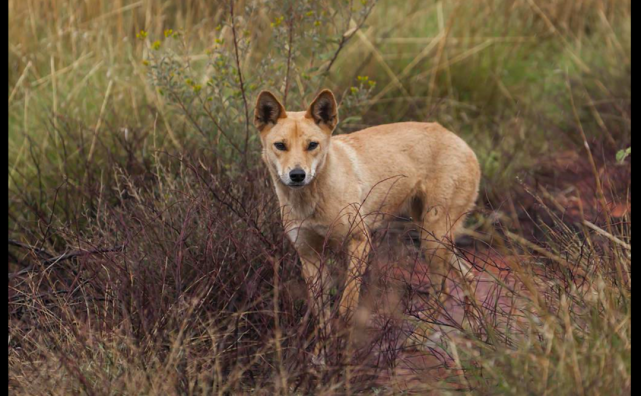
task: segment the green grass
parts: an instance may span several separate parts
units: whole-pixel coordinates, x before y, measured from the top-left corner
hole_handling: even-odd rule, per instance
[[[543,152],[568,143],[557,131],[568,131],[576,123],[570,108],[570,95],[573,91],[587,136],[601,137],[605,129],[614,136],[610,150],[619,150],[629,143],[630,123],[625,114],[601,114],[598,120],[587,104],[619,101],[631,96],[627,85],[631,61],[630,19],[629,4],[583,6],[574,13],[567,12],[572,3],[546,1],[538,6],[528,1],[477,2],[473,4],[408,1],[401,5],[383,1],[375,8],[361,37],[355,36],[340,56],[327,85],[341,93],[354,82],[356,75],[368,75],[378,82],[378,88],[387,92],[356,112],[366,110],[363,125],[406,120],[436,120],[465,137],[476,146],[488,181],[500,188],[508,186],[519,171],[530,169]],[[110,4],[98,1],[84,4],[54,2],[55,13],[46,13],[42,6],[11,1],[10,8],[16,18],[10,25],[10,90],[9,151],[11,168],[34,171],[26,154],[26,135],[42,142],[44,157],[60,162],[58,139],[45,128],[53,113],[81,121],[89,131],[98,124],[134,128],[151,125],[156,117],[149,107],[159,109],[161,145],[172,149],[191,144],[193,132],[182,133],[184,118],[171,115],[150,86],[142,63],[147,44],[134,37],[140,29],[148,30],[150,41],[161,37],[165,28],[184,29],[186,49],[181,52],[195,57],[194,66],[198,66],[219,33],[216,29],[226,15],[217,5],[194,2],[176,8],[168,3],[134,3],[113,8]],[[259,42],[252,58],[262,57],[265,32],[252,32]],[[261,30],[270,30],[263,20],[278,12],[273,10],[256,18]],[[102,119],[100,113],[110,82],[113,86]],[[199,18],[197,9],[210,14],[211,18]],[[399,79],[403,87],[394,87],[392,76]],[[30,62],[25,78],[16,85]],[[252,59],[243,66],[250,72]],[[518,158],[505,154],[519,151]],[[432,50],[418,57],[428,46]],[[415,66],[402,73],[411,62]],[[569,142],[576,143],[576,135]]]

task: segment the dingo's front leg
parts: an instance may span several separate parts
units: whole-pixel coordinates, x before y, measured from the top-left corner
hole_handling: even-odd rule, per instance
[[[367,267],[367,260],[370,249],[368,233],[364,232],[360,232],[351,239],[348,245],[349,256],[349,263],[346,275],[344,292],[340,301],[339,308],[341,316],[348,319],[348,315],[355,313],[358,306],[361,286],[363,276]]]
[[[300,258],[302,266],[302,275],[306,283],[308,294],[311,304],[312,313],[318,318],[320,327],[324,328],[326,321],[329,320],[329,271],[321,257],[324,245],[324,238],[313,232],[300,226],[300,224],[291,223],[289,227],[286,224],[287,233],[295,248]]]
[[[329,319],[330,315],[329,302],[329,272],[322,261],[315,257],[301,254],[302,270],[302,274],[306,282],[311,304],[312,311],[318,318],[320,328],[324,328],[326,323]]]
[[[321,341],[321,334],[326,331],[331,331],[327,326],[330,321],[329,291],[330,285],[330,279],[329,272],[325,265],[316,252],[305,248],[299,248],[298,251],[302,266],[302,274],[307,286],[308,294],[312,312],[319,322],[315,330],[316,340],[314,351],[314,364],[323,365],[325,360],[322,354],[323,344]]]
[[[322,363],[324,359],[321,355],[322,345],[320,341],[321,332],[327,331],[327,325],[330,321],[329,288],[330,290],[330,274],[325,262],[322,259],[322,252],[324,247],[325,239],[316,233],[306,228],[302,227],[300,223],[285,220],[284,224],[288,236],[294,245],[301,262],[301,271],[307,287],[309,306],[313,315],[318,321],[317,326],[314,332],[317,340],[315,346],[314,357],[315,363]]]

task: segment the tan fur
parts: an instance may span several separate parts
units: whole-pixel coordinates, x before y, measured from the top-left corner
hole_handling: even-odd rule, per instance
[[[467,213],[473,208],[477,195],[481,173],[476,156],[464,141],[438,124],[410,122],[378,126],[347,135],[331,136],[339,117],[319,119],[314,115],[316,100],[307,112],[286,112],[271,94],[263,93],[258,100],[256,125],[260,129],[264,160],[271,174],[281,207],[284,227],[301,258],[303,273],[312,294],[317,299],[314,309],[321,317],[327,313],[323,300],[323,289],[327,283],[327,272],[319,266],[319,257],[326,245],[345,245],[350,253],[349,275],[339,307],[341,314],[346,315],[357,307],[361,281],[370,247],[369,231],[384,225],[400,213],[409,213],[422,231],[421,246],[431,263],[432,281],[440,286],[448,267],[450,252],[443,244],[455,238]],[[303,188],[291,188],[285,184],[286,173],[297,167],[313,175]],[[278,107],[271,123],[260,117],[263,99]],[[286,142],[287,151],[280,151],[274,147],[274,142]],[[325,90],[318,98],[334,101],[333,95]],[[310,141],[318,141],[319,147],[311,151],[306,150]]]

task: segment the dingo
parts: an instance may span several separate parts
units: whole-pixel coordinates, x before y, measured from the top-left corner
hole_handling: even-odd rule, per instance
[[[402,213],[411,218],[416,223],[421,234],[421,248],[430,262],[431,283],[436,287],[443,287],[451,256],[446,242],[454,239],[477,197],[481,172],[475,154],[463,140],[436,123],[400,123],[369,128],[359,132],[331,137],[338,122],[338,107],[332,91],[324,90],[316,98],[306,112],[288,112],[272,93],[263,92],[258,96],[253,122],[259,131],[263,149],[262,157],[270,172],[281,207],[283,225],[301,259],[303,274],[314,302],[313,310],[323,324],[329,313],[324,303],[327,271],[318,263],[325,244],[346,244],[350,258],[345,287],[339,306],[341,316],[353,312],[358,304],[361,281],[369,250],[369,231]]]

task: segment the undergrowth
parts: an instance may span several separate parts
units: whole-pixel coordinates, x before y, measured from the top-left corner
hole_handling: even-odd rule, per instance
[[[9,157],[8,348],[10,393],[22,394],[353,394],[433,393],[586,395],[631,394],[631,2],[532,0],[434,1],[247,1],[125,2],[85,1],[21,2],[9,1]],[[426,291],[430,274],[405,231],[384,230],[376,234],[363,300],[372,310],[371,324],[352,353],[346,353],[347,325],[338,322],[332,334],[316,327],[295,252],[281,231],[278,203],[260,162],[258,137],[251,124],[253,102],[260,89],[277,91],[288,110],[302,110],[320,87],[332,88],[341,102],[339,134],[382,123],[406,120],[437,121],[461,135],[477,153],[484,172],[481,197],[463,238],[450,246],[475,275],[469,286],[452,281],[452,294],[441,309]],[[329,354],[326,367],[313,364],[310,353],[319,342]],[[330,253],[325,261],[339,272],[344,258]]]

